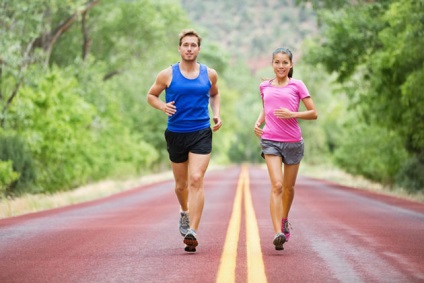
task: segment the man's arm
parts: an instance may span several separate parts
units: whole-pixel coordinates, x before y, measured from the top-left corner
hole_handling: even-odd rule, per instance
[[[215,124],[212,129],[215,131],[219,130],[222,125],[222,122],[220,116],[220,95],[217,82],[218,82],[218,76],[215,70],[210,68],[208,68],[208,72],[209,78],[211,82],[210,95],[210,105],[212,110],[213,116],[213,120]]]
[[[147,102],[153,107],[164,112],[167,116],[171,116],[176,113],[176,108],[174,101],[166,103],[159,99],[160,94],[167,88],[172,78],[172,68],[167,68],[158,74],[154,83],[149,90],[147,96]]]

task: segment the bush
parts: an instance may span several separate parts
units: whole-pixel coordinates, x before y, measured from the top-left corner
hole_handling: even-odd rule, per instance
[[[382,128],[369,126],[359,124],[345,130],[345,136],[340,141],[335,151],[334,157],[337,164],[348,172],[355,175],[362,175],[368,179],[390,185],[394,184],[396,175],[407,158],[407,154],[403,147],[402,139],[394,133]]]
[[[7,161],[1,161],[0,159],[0,198],[6,195],[7,188],[15,181],[18,179],[20,174],[14,171],[13,170],[12,166],[12,162],[11,160]]]
[[[5,192],[8,195],[18,195],[24,192],[29,192],[34,186],[36,179],[32,156],[25,143],[17,136],[0,135],[0,162],[3,161],[0,170],[0,179],[3,178],[5,183],[9,183]],[[12,172],[7,167],[8,161],[10,161],[12,165]],[[14,171],[18,176],[13,175]],[[1,179],[0,184],[1,186]]]
[[[413,157],[406,162],[399,171],[396,177],[396,185],[404,188],[410,192],[415,192],[424,190],[424,162],[420,161],[420,159],[416,157]]]

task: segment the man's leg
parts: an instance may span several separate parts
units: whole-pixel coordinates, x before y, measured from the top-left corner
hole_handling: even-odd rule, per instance
[[[188,211],[189,207],[188,206],[188,161],[181,163],[177,163],[171,162],[171,165],[174,177],[175,183],[175,192],[180,205],[182,211]]]
[[[182,236],[186,235],[190,226],[189,212],[188,201],[188,173],[187,175],[188,169],[188,161],[181,163],[177,163],[171,162],[171,164],[174,176],[175,184],[175,193],[179,202],[180,206],[180,214],[179,227],[179,231]]]
[[[190,228],[196,230],[198,229],[203,210],[204,204],[204,186],[203,182],[205,173],[209,164],[210,158],[210,154],[196,154],[189,152],[188,177],[188,200],[190,212]]]

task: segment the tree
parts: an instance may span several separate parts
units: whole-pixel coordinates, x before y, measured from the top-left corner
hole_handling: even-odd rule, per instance
[[[2,52],[0,59],[0,99],[1,105],[0,122],[0,126],[4,128],[7,112],[12,102],[16,96],[25,79],[26,71],[29,65],[41,61],[48,65],[50,55],[55,44],[59,37],[77,20],[80,15],[84,15],[84,19],[87,12],[101,1],[99,0],[91,0],[82,5],[82,0],[76,1],[65,1],[57,0],[53,1],[41,0],[35,0],[33,1],[4,1],[0,7],[0,22],[3,27],[0,32],[1,41],[0,46]],[[64,18],[56,19],[51,15],[57,15],[61,8],[72,13]],[[36,48],[41,48],[44,52],[37,52]]]
[[[323,32],[321,41],[308,51],[310,62],[314,64],[322,63],[330,73],[335,72],[337,76],[337,80],[345,86],[344,90],[349,94],[351,100],[360,114],[364,123],[384,128],[394,132],[403,139],[404,147],[420,164],[424,164],[424,116],[419,103],[424,100],[424,54],[421,49],[424,44],[424,1],[412,1],[384,0],[380,1],[312,1],[315,7],[320,7],[319,18],[322,25]]]
[[[145,92],[153,79],[152,74],[164,66],[177,50],[172,50],[168,46],[177,46],[178,33],[188,22],[181,10],[174,6],[154,3],[148,0],[127,1],[49,0],[33,0],[29,1],[3,1],[0,5],[1,12],[0,57],[0,106],[2,126],[0,130],[0,148],[7,152],[0,155],[0,161],[12,163],[0,167],[0,173],[9,184],[19,173],[17,182],[21,182],[27,166],[19,166],[18,158],[27,148],[34,165],[36,180],[22,191],[13,189],[14,194],[25,192],[51,192],[71,189],[85,183],[111,177],[126,177],[143,172],[150,172],[158,159],[157,139],[143,128],[145,119],[151,119],[150,127],[157,133],[159,121],[154,119],[160,112],[144,118]],[[6,143],[14,145],[20,144],[10,142],[9,136],[16,137],[23,145],[6,147]]]

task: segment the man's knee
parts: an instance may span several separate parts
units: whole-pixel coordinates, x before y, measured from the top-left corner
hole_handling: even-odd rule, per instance
[[[190,175],[190,186],[195,188],[199,188],[202,187],[203,184],[204,174],[200,173],[201,172],[197,172]]]
[[[182,192],[186,191],[188,188],[188,184],[185,180],[184,182],[176,182],[175,187],[175,192],[179,193]]]

